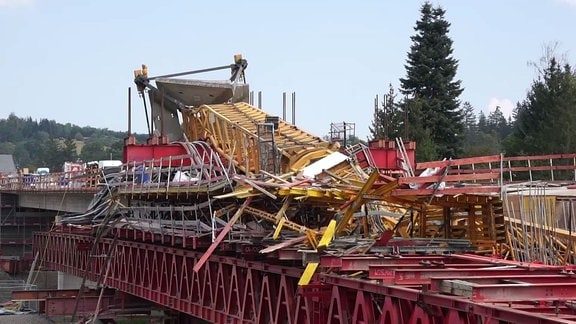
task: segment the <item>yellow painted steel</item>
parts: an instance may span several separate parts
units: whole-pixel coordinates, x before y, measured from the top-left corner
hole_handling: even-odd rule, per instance
[[[336,222],[335,220],[331,220],[328,225],[321,238],[318,244],[317,249],[325,249],[332,240],[334,236],[336,227]]]
[[[306,235],[310,244],[311,245],[313,249],[317,249],[318,243],[316,239],[316,235],[317,233],[309,229],[306,229]]]
[[[338,225],[336,229],[336,233],[341,233],[348,224],[352,217],[355,212],[360,209],[363,202],[363,195],[369,191],[379,176],[378,170],[374,170],[371,174],[362,188],[357,192],[356,196],[352,202],[347,208],[342,219]]]
[[[245,103],[204,105],[183,111],[183,128],[189,140],[204,140],[209,139],[217,151],[233,161],[238,168],[248,174],[260,172],[260,149],[258,133],[258,124],[265,123],[268,116],[264,111]],[[282,173],[290,170],[299,171],[304,166],[313,160],[323,157],[337,150],[337,145],[327,142],[284,121],[280,120],[274,135],[275,144],[280,149]]]
[[[317,262],[309,262],[306,267],[298,283],[298,286],[307,285],[309,284],[318,267],[319,263]]]
[[[305,233],[311,246],[312,246],[315,250],[318,244],[316,237],[319,233],[317,231],[310,229],[303,225],[294,222],[289,220],[285,220],[282,226],[299,233]],[[254,216],[276,223],[276,215],[266,212],[256,208],[250,207],[246,207],[245,212]]]
[[[289,207],[292,201],[292,196],[287,196],[282,206],[278,212],[276,216],[276,220],[278,223],[281,219],[285,219],[284,218],[286,211]]]
[[[280,234],[282,228],[286,220],[285,218],[281,218],[279,222],[277,223],[276,228],[273,235],[273,239],[276,240],[277,240]]]

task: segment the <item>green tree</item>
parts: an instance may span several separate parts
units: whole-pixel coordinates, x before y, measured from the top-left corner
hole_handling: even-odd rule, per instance
[[[489,131],[494,133],[502,140],[506,138],[510,133],[510,127],[504,115],[499,106],[497,106],[494,111],[490,112],[487,119],[487,127]]]
[[[516,120],[511,138],[506,143],[507,151],[516,154],[537,154],[564,153],[576,151],[576,103],[576,76],[572,67],[568,64],[562,64],[554,55],[544,60],[545,64],[537,78],[533,83],[525,99],[517,105],[515,112]]]
[[[464,142],[463,151],[465,156],[471,156],[470,152],[471,152],[476,144],[476,140],[478,136],[478,125],[474,108],[469,102],[464,102],[462,108],[464,119],[465,130],[464,131]]]
[[[107,151],[108,155],[108,159],[118,160],[122,160],[123,158],[123,154],[124,142],[121,140],[115,140],[110,146]]]
[[[458,61],[453,58],[452,40],[448,35],[450,24],[444,17],[445,11],[440,7],[434,7],[428,1],[421,6],[421,16],[415,27],[416,34],[411,37],[413,43],[409,52],[406,67],[406,77],[401,79],[401,93],[407,96],[401,106],[408,116],[410,138],[418,143],[417,160],[434,159],[445,157],[456,157],[460,155],[462,146],[464,126],[463,117],[458,98],[463,91],[460,80],[455,80],[458,65]],[[422,147],[425,145],[434,145],[430,148]],[[430,141],[423,136],[431,136]]]
[[[473,131],[477,130],[478,125],[474,107],[472,106],[470,102],[467,101],[463,103],[462,107],[462,111],[464,119],[464,125],[466,130],[469,131]]]
[[[78,157],[77,150],[77,146],[75,140],[69,138],[60,143],[59,147],[62,163],[68,161],[76,161]]]
[[[398,104],[395,91],[391,83],[389,87],[388,93],[384,97],[383,102],[375,110],[374,117],[372,124],[369,128],[372,139],[391,139],[402,136],[402,131],[404,123]]]
[[[0,154],[13,154],[15,150],[16,146],[14,143],[10,142],[0,142]]]
[[[90,141],[82,147],[81,155],[80,156],[82,160],[86,162],[93,161],[103,160],[107,159],[104,144],[99,141]]]

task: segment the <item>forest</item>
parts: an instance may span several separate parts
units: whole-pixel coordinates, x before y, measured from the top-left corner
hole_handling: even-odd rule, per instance
[[[416,161],[431,161],[446,158],[459,158],[504,153],[509,156],[576,152],[576,89],[576,72],[564,56],[557,52],[558,44],[545,45],[542,57],[534,62],[528,62],[537,74],[531,85],[527,85],[526,98],[517,103],[511,116],[506,118],[499,106],[487,114],[477,111],[469,102],[461,102],[459,98],[464,89],[461,80],[456,79],[458,61],[453,55],[453,42],[449,36],[450,23],[444,18],[445,10],[426,1],[422,6],[419,19],[414,27],[415,33],[411,38],[412,42],[405,65],[406,76],[400,79],[400,89],[396,90],[391,85],[382,102],[377,104],[370,129],[371,138],[391,138],[402,137],[404,141],[416,141]]]
[[[6,119],[0,119],[0,154],[12,154],[16,165],[17,169],[28,168],[32,170],[41,167],[47,167],[56,172],[61,171],[64,162],[69,161],[74,162],[80,160],[85,162],[111,159],[122,160],[123,141],[128,133],[90,127],[80,127],[69,123],[63,124],[47,119],[34,120],[30,117],[22,118],[12,113]],[[138,142],[144,142],[147,135],[136,135]]]

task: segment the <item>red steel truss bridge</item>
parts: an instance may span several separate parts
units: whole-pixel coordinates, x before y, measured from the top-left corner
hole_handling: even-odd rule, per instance
[[[139,92],[150,99],[156,136],[151,136],[146,144],[137,144],[131,135],[125,141],[124,164],[117,169],[89,175],[74,175],[74,181],[60,182],[54,177],[34,179],[33,185],[18,179],[2,179],[2,191],[19,194],[67,193],[75,188],[95,194],[86,211],[67,214],[48,232],[36,232],[33,237],[37,268],[61,271],[155,304],[175,313],[180,324],[200,319],[216,323],[484,323],[576,323],[576,276],[574,272],[574,212],[572,187],[576,182],[576,153],[512,158],[500,155],[418,163],[413,160],[414,143],[405,146],[401,141],[374,141],[365,146],[341,148],[245,102],[248,88],[235,83],[208,83],[170,78],[181,74],[149,78],[145,67],[135,72]],[[93,302],[93,310],[74,306],[72,317],[104,318],[123,304],[110,297],[104,302]],[[234,82],[242,78],[247,63],[237,56],[233,65],[218,68],[231,68]],[[82,295],[81,289],[76,296],[76,305],[99,294]],[[48,294],[44,299],[46,313],[54,302]],[[14,292],[23,299],[26,292]]]
[[[296,260],[281,260],[282,256],[275,260],[251,260],[252,250],[242,247],[245,258],[212,254],[197,273],[193,269],[202,259],[204,253],[180,247],[161,245],[130,231],[119,230],[113,238],[102,238],[94,245],[94,236],[62,230],[47,233],[38,233],[34,235],[35,245],[43,255],[44,265],[49,268],[82,277],[148,300],[173,310],[215,323],[570,323],[576,320],[576,309],[572,301],[576,299],[576,277],[571,266],[548,266],[536,263],[525,263],[467,254],[390,256],[356,256],[340,257],[327,255],[320,257],[319,266],[327,271],[317,273],[311,282],[305,285],[298,285],[303,269],[289,264]],[[98,256],[113,255],[110,259]]]

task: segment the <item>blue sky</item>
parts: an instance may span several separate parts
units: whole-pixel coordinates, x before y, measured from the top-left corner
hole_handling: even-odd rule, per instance
[[[401,77],[405,76],[404,66],[422,1],[392,1],[376,0],[354,1],[255,1],[208,1],[0,0],[0,95],[0,118],[5,118],[13,111],[18,117],[47,118],[60,122],[123,131],[127,129],[127,88],[133,85],[133,71],[143,63],[148,64],[150,76],[229,64],[236,53],[240,53],[250,62],[246,75],[252,90],[263,92],[263,108],[271,114],[282,116],[282,92],[296,92],[296,125],[319,136],[329,134],[330,123],[351,122],[356,123],[356,135],[365,140],[373,115],[373,101],[376,94],[384,95],[390,82],[397,88]],[[576,65],[576,0],[491,0],[477,1],[444,0],[431,2],[443,7],[451,24],[450,35],[454,42],[454,57],[459,60],[458,76],[465,89],[460,99],[487,113],[499,104],[506,114],[524,97],[537,73],[527,62],[539,60],[546,44],[559,43],[558,53],[563,54],[572,65]],[[145,133],[146,123],[140,99],[133,102],[133,130]],[[201,75],[207,79],[226,79],[229,73],[223,71]]]

